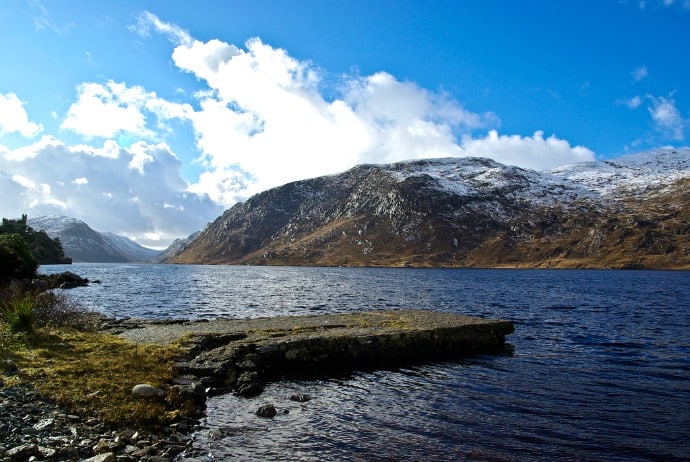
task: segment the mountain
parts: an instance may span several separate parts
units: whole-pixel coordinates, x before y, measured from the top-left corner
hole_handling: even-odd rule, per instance
[[[467,267],[589,267],[638,268],[690,268],[690,149],[652,151],[613,160],[576,164],[541,173],[505,165],[483,158],[454,158],[412,161],[385,165],[360,165],[344,173],[290,183],[264,192],[230,208],[176,254],[165,261],[172,263],[206,263],[283,265],[414,266]]]
[[[125,237],[106,232],[101,233],[92,229],[84,222],[76,219],[63,216],[39,216],[28,219],[28,223],[32,228],[44,231],[53,238],[59,238],[66,255],[72,258],[74,262],[123,262],[144,262],[152,260],[159,252],[139,245]]]
[[[182,252],[190,243],[194,241],[201,231],[196,231],[186,238],[179,238],[173,241],[168,247],[153,258],[152,261],[156,263],[161,263],[167,260],[177,254]]]

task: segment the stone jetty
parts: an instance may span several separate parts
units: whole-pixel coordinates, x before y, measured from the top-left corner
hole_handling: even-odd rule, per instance
[[[234,392],[243,396],[260,395],[265,383],[285,377],[321,377],[353,370],[370,370],[402,366],[425,361],[444,360],[480,354],[502,352],[505,347],[505,337],[515,329],[511,321],[487,319],[427,310],[384,310],[378,311],[306,316],[289,316],[249,319],[217,319],[210,321],[161,321],[121,320],[109,328],[125,338],[139,342],[167,344],[173,342],[182,344],[188,354],[177,362],[178,377],[176,386],[182,394],[191,395],[203,403],[207,393]]]

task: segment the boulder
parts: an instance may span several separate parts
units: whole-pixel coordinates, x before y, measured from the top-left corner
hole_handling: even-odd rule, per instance
[[[263,385],[257,372],[249,371],[250,372],[245,372],[240,375],[235,384],[235,391],[240,395],[246,397],[257,396],[263,392]]]
[[[147,398],[150,397],[157,397],[163,395],[163,391],[149,384],[138,384],[133,387],[132,392],[134,396]]]
[[[70,289],[80,287],[88,286],[89,280],[71,272],[67,271],[66,272],[43,276],[50,288]]]
[[[256,412],[256,415],[260,417],[271,418],[275,417],[278,414],[274,405],[269,403],[270,404],[265,404],[259,407]]]

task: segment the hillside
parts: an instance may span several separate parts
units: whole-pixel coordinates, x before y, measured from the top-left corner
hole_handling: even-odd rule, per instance
[[[454,158],[404,162],[387,165],[361,165],[344,173],[290,183],[257,195],[227,211],[167,262],[176,263],[204,263],[290,265],[492,267],[601,267],[624,268],[690,268],[690,150],[657,150],[607,161],[578,164],[544,172],[526,170],[479,158]]]
[[[112,233],[95,231],[89,225],[82,221],[73,218],[61,216],[40,216],[27,219],[29,224],[32,228],[43,230],[53,238],[58,238],[62,244],[65,254],[76,262],[118,263],[131,262],[146,262],[154,258],[159,252],[139,245],[127,238]]]
[[[33,229],[27,222],[27,216],[23,215],[20,219],[13,219],[3,218],[0,228],[0,234],[19,234],[26,243],[34,259],[40,264],[70,264],[72,260],[65,256],[63,248],[59,239],[55,239],[51,237],[46,233],[42,231]]]

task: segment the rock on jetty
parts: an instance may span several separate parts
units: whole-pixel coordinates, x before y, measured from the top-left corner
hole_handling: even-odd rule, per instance
[[[369,370],[399,366],[424,361],[450,359],[465,356],[503,351],[505,344],[505,336],[513,332],[514,327],[511,321],[486,319],[428,310],[389,310],[341,314],[306,316],[290,316],[252,319],[218,319],[211,321],[149,321],[125,320],[110,326],[124,337],[137,342],[158,343],[182,342],[188,352],[187,357],[177,363],[179,391],[204,401],[206,393],[232,391],[244,396],[253,396],[262,393],[264,383],[286,376],[299,377],[320,377],[352,370]]]

